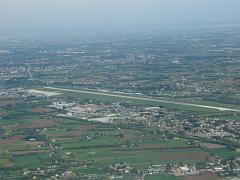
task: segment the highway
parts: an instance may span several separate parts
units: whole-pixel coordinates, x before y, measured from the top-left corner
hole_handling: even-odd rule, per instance
[[[153,102],[165,103],[170,104],[187,106],[204,108],[209,109],[217,110],[221,111],[225,111],[240,112],[240,109],[230,108],[226,107],[222,107],[206,105],[197,104],[181,102],[177,101],[168,100],[154,99],[154,97],[142,97],[132,96],[129,94],[122,95],[120,94],[114,94],[111,92],[96,92],[84,90],[76,90],[60,88],[52,87],[43,87],[46,89],[61,91],[66,92],[72,92],[89,94],[105,96],[112,97],[118,97],[128,99],[141,100]]]

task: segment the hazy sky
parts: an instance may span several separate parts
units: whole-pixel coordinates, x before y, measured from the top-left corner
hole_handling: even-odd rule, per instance
[[[24,34],[58,33],[63,32],[74,33],[88,31],[96,32],[113,28],[126,28],[138,25],[148,25],[149,27],[158,25],[163,26],[169,24],[179,26],[185,24],[192,24],[227,23],[240,22],[240,0],[0,0],[0,32],[2,36],[9,33]]]

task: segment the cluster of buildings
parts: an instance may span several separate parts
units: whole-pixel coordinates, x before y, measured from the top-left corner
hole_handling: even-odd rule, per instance
[[[176,176],[195,176],[200,174],[200,171],[195,168],[197,167],[193,166],[190,166],[186,164],[182,165],[176,164],[170,164],[166,165],[153,165],[149,166],[149,167],[147,171],[148,174],[162,174],[166,173],[175,175]]]
[[[113,165],[111,165],[109,166],[110,170],[109,169],[110,173],[115,174],[123,175],[130,174],[134,172],[134,168],[128,164],[126,163],[117,163]]]
[[[186,166],[173,166],[172,169],[172,173],[176,176],[192,176],[201,174],[199,172],[199,171],[196,170],[195,166],[190,166],[184,165]]]
[[[5,81],[13,79],[24,78],[28,77],[27,76],[27,68],[24,66],[15,66],[11,65],[9,66],[0,66],[0,80]]]
[[[232,170],[228,163],[220,159],[216,159],[214,162],[210,162],[206,163],[201,167],[200,166],[199,168],[197,164],[192,165],[186,164],[176,164],[152,165],[144,172],[147,174],[151,174],[149,175],[156,174],[170,174],[176,176],[197,176],[204,172],[211,172],[216,173],[222,176],[227,176],[235,174],[237,174],[239,171],[240,170],[235,168],[233,169]]]
[[[68,103],[64,101],[54,101],[49,107],[55,108],[62,111],[62,112],[58,114],[59,116],[70,117],[85,119],[89,121],[93,121],[105,123],[111,123],[115,121],[116,120],[123,120],[128,118],[139,117],[141,113],[139,111],[140,109],[136,107],[130,109],[123,106],[118,103],[114,103],[109,105],[103,104],[84,104],[72,103]]]
[[[194,137],[204,138],[209,139],[222,138],[226,138],[231,139],[236,142],[238,142],[238,139],[239,135],[238,130],[240,129],[240,125],[238,121],[226,120],[222,120],[214,118],[205,118],[199,117],[197,123],[196,123],[193,125],[189,123],[189,125],[191,128],[186,130],[186,135]]]
[[[40,168],[38,168],[35,170],[24,170],[23,175],[25,176],[32,177],[32,179],[38,179],[39,177],[43,177],[49,174],[54,174],[51,179],[61,179],[72,178],[76,177],[76,173],[73,172],[69,170],[62,172],[64,173],[59,174],[55,174],[54,173],[56,167],[54,166],[49,166],[49,168],[45,170]]]

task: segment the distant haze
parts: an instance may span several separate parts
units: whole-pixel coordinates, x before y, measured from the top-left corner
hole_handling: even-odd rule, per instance
[[[91,32],[95,33],[114,30],[126,30],[130,28],[134,30],[134,27],[143,27],[147,28],[168,26],[168,25],[177,27],[186,24],[206,24],[229,23],[235,23],[240,21],[240,0],[0,0],[0,36],[23,35],[39,35],[74,34],[79,34],[87,32]]]

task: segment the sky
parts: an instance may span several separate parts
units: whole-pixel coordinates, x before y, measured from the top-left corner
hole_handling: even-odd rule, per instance
[[[224,23],[224,24],[240,22],[240,0],[0,0],[0,36],[9,35],[45,35],[66,33],[67,34],[75,34],[87,32],[97,32],[115,30],[125,30],[129,29],[138,31],[142,27],[147,27],[149,28],[169,26],[177,27],[189,24],[213,24]]]

